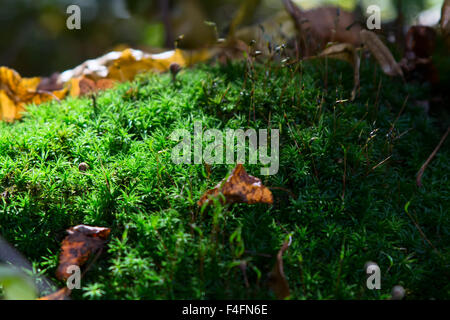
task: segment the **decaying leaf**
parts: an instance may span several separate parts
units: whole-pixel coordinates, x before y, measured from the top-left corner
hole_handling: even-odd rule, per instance
[[[65,83],[72,79],[84,76],[95,81],[105,78],[121,82],[132,80],[138,73],[145,72],[163,72],[168,71],[171,64],[176,63],[183,67],[189,66],[195,63],[209,59],[213,51],[206,50],[200,51],[185,51],[178,49],[157,54],[150,54],[139,50],[131,49],[127,49],[123,51],[114,51],[104,55],[96,59],[88,60],[75,68],[61,73],[58,82]]]
[[[55,72],[49,77],[42,77],[39,84],[37,88],[38,91],[46,91],[50,92],[53,91],[57,91],[63,89],[63,85],[59,83],[58,82],[59,73]]]
[[[78,225],[67,230],[68,236],[63,241],[61,246],[62,250],[59,259],[59,265],[56,274],[57,278],[61,280],[67,280],[67,278],[71,276],[71,273],[67,272],[68,268],[73,265],[81,267],[89,258],[93,253],[102,248],[109,235],[111,230],[109,228],[101,227],[95,227],[84,225]]]
[[[290,295],[289,285],[287,281],[284,273],[283,264],[283,255],[289,246],[289,242],[285,242],[279,251],[277,255],[276,263],[269,275],[269,286],[273,291],[278,299],[284,299]]]
[[[51,92],[37,89],[41,81],[40,77],[27,78],[23,78],[15,71],[6,67],[0,67],[0,120],[11,121],[21,118],[25,104],[38,104],[55,98],[60,99],[64,97],[68,89],[63,89]]]
[[[43,297],[42,297],[37,300],[68,300],[71,293],[71,290],[67,287],[65,287],[53,293]]]
[[[445,0],[442,7],[441,14],[441,18],[440,25],[447,44],[448,49],[450,50],[450,0]]]
[[[333,7],[321,7],[311,10],[303,11],[290,0],[283,0],[284,6],[293,19],[298,33],[298,37],[303,56],[310,56],[323,50],[328,42],[349,43],[359,47],[361,41],[359,33],[361,29],[359,25],[355,24],[356,18],[353,13],[349,12]]]
[[[361,30],[361,38],[363,43],[369,50],[373,55],[385,74],[392,76],[399,76],[403,77],[403,73],[401,68],[392,55],[390,51],[374,32],[366,30]]]
[[[211,197],[216,197],[221,193],[225,198],[225,203],[246,203],[250,204],[259,203],[273,204],[273,197],[271,191],[263,185],[260,179],[247,174],[242,164],[238,164],[233,170],[228,178],[219,183],[215,188],[207,191],[197,203],[200,206],[210,201]]]
[[[357,89],[359,88],[360,80],[359,72],[360,66],[360,58],[353,45],[348,43],[342,43],[336,44],[331,46],[327,48],[319,54],[319,57],[324,57],[346,61],[352,65],[354,72],[354,87],[352,91],[352,95],[351,100],[355,100]]]

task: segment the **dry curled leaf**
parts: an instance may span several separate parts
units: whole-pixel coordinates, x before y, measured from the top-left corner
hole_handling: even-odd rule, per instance
[[[283,264],[283,255],[289,246],[289,242],[285,242],[279,251],[277,257],[275,265],[269,275],[269,286],[275,294],[278,299],[284,299],[290,295],[289,285],[287,281],[284,273]]]
[[[37,300],[68,300],[71,293],[71,290],[67,287],[65,287],[53,293],[43,297],[42,297]]]
[[[273,197],[271,191],[262,184],[261,180],[253,176],[247,174],[242,164],[238,164],[233,170],[228,178],[219,183],[215,188],[207,191],[197,203],[200,206],[210,201],[211,197],[216,197],[222,194],[225,198],[225,203],[246,203],[250,204],[259,203],[273,204]]]
[[[351,100],[354,100],[356,96],[356,92],[359,87],[360,81],[359,71],[360,67],[360,59],[358,54],[355,48],[352,44],[346,43],[340,43],[331,46],[322,51],[319,55],[319,57],[324,57],[346,61],[352,65],[354,72],[354,87],[352,91],[352,95]]]
[[[366,30],[361,30],[361,38],[363,43],[369,50],[373,55],[385,74],[392,76],[399,76],[403,77],[403,73],[401,68],[394,58],[390,51],[374,32]]]
[[[355,24],[356,18],[353,13],[334,7],[321,7],[306,11],[302,10],[290,0],[283,0],[284,6],[293,19],[298,33],[298,37],[303,56],[310,56],[324,49],[326,44],[330,42],[349,43],[355,46],[359,46],[361,42],[360,35],[360,26]]]
[[[101,227],[95,227],[84,225],[78,225],[67,230],[68,236],[63,241],[61,246],[62,250],[59,259],[59,265],[56,274],[57,278],[61,280],[67,280],[72,274],[67,271],[70,266],[75,265],[81,267],[89,258],[92,254],[102,248],[109,235],[111,230],[109,228]]]

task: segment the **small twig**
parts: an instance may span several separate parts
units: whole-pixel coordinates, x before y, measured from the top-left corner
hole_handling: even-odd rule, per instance
[[[421,187],[422,185],[421,179],[424,172],[428,165],[434,157],[449,134],[450,130],[450,126],[449,126],[446,132],[441,139],[439,143],[425,162],[420,169],[417,174],[416,183],[418,187]]]
[[[373,167],[372,167],[371,171],[375,169],[383,164],[392,157],[392,155],[388,157]]]

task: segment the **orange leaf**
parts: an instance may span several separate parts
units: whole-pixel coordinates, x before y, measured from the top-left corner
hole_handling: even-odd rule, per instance
[[[89,258],[93,253],[102,248],[109,235],[111,230],[109,228],[99,227],[95,227],[84,225],[78,225],[67,230],[69,235],[64,239],[61,246],[62,250],[59,259],[59,265],[56,274],[57,278],[61,280],[65,280],[72,275],[67,272],[67,268],[73,265],[81,267]]]
[[[197,203],[200,207],[205,203],[209,203],[211,197],[216,197],[220,194],[224,194],[227,203],[246,203],[250,204],[259,203],[264,203],[273,204],[273,197],[271,191],[263,185],[260,179],[247,174],[242,164],[237,164],[228,178],[220,183],[213,189],[207,191]]]

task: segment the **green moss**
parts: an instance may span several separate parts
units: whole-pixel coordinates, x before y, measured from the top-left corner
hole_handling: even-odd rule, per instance
[[[169,75],[144,75],[137,82],[123,84],[98,96],[94,105],[92,99],[70,99],[29,108],[23,120],[13,124],[0,123],[0,191],[9,190],[9,197],[0,200],[0,229],[3,236],[33,262],[36,269],[52,279],[57,266],[60,244],[68,227],[81,223],[112,228],[111,240],[104,253],[82,280],[82,290],[74,290],[73,298],[130,299],[152,299],[270,298],[274,295],[267,288],[267,274],[272,269],[277,251],[288,236],[292,235],[292,245],[284,255],[284,268],[294,299],[378,299],[388,297],[393,286],[399,283],[405,287],[409,298],[450,298],[448,275],[450,257],[447,249],[450,245],[449,190],[450,154],[447,141],[425,172],[422,189],[415,186],[415,174],[436,145],[442,134],[422,111],[414,106],[414,101],[427,98],[428,87],[407,84],[385,77],[367,61],[362,63],[361,92],[355,102],[348,101],[352,85],[352,71],[347,64],[330,61],[326,70],[323,62],[287,67],[274,64],[248,66],[238,63],[225,66],[201,66],[179,73],[177,85],[172,84]],[[171,160],[171,150],[177,143],[168,138],[173,129],[185,128],[192,132],[194,120],[201,120],[204,128],[280,128],[280,170],[275,176],[259,176],[260,165],[244,165],[249,173],[258,177],[274,192],[274,206],[237,204],[223,207],[216,205],[202,212],[195,203],[207,189],[211,188],[232,169],[233,165],[212,165],[209,172],[204,165],[175,165]],[[367,261],[376,261],[382,270],[381,290],[367,290],[364,266]],[[242,272],[236,265],[246,260],[249,288],[245,288]],[[414,223],[419,225],[437,252],[423,238]],[[82,161],[90,166],[84,174],[77,169]],[[406,109],[395,120],[408,95]],[[407,202],[414,221],[403,210]]]

